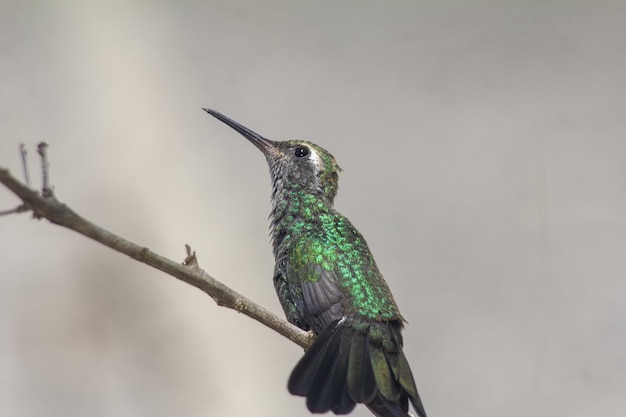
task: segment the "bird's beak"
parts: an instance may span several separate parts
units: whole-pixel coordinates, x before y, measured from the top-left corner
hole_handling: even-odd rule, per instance
[[[271,154],[279,152],[275,141],[270,140],[263,137],[255,132],[233,120],[221,113],[208,108],[203,108],[204,111],[215,117],[238,132],[247,139],[259,149],[267,156]]]

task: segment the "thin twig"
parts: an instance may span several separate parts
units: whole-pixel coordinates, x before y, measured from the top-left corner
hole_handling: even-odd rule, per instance
[[[0,182],[20,198],[28,209],[33,211],[35,216],[43,217],[55,224],[75,231],[87,237],[141,262],[160,270],[202,290],[214,299],[218,305],[234,309],[258,321],[306,349],[310,346],[314,339],[311,334],[296,327],[218,281],[198,267],[185,265],[175,262],[110,232],[80,216],[66,205],[56,199],[52,193],[47,172],[44,172],[44,187],[48,188],[50,194],[46,196],[45,188],[43,196],[28,187],[12,176],[8,170],[0,167]],[[40,146],[40,154],[42,158],[42,169],[47,170],[46,146]]]
[[[54,195],[52,187],[50,185],[49,172],[50,168],[47,153],[48,145],[45,141],[38,144],[38,153],[41,157],[42,173],[42,193],[43,197],[53,197]]]
[[[27,157],[28,153],[24,143],[21,143],[19,148],[21,157],[22,164],[25,183],[29,188],[32,188],[27,161]]]
[[[185,245],[186,253],[186,257],[184,261],[183,260],[183,265],[189,266],[195,268],[199,268],[198,260],[196,254],[196,252],[191,249],[190,245],[186,244]]]
[[[6,210],[0,211],[0,216],[3,216],[12,214],[21,213],[29,210],[29,208],[25,205],[23,204],[15,208]]]

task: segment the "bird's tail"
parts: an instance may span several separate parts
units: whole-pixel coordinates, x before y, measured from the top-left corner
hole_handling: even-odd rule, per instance
[[[323,413],[330,410],[337,414],[346,414],[353,410],[357,403],[364,403],[377,417],[409,417],[408,406],[409,399],[419,417],[426,417],[408,362],[402,350],[401,321],[383,322],[372,322],[349,318],[332,322],[326,327],[293,370],[288,383],[289,392],[294,395],[304,396],[309,410],[314,413]]]

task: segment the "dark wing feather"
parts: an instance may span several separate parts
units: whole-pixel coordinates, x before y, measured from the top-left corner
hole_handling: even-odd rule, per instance
[[[338,281],[335,271],[329,268],[324,268],[324,259],[319,259],[321,255],[315,256],[303,255],[315,253],[316,249],[327,244],[321,236],[308,234],[301,237],[297,243],[297,250],[292,253],[288,263],[287,274],[290,286],[295,286],[301,292],[303,311],[303,319],[312,330],[317,334],[321,333],[330,323],[341,318],[344,312],[343,305],[344,295]]]

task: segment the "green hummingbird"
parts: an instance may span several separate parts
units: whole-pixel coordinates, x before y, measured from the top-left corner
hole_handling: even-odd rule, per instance
[[[288,381],[288,389],[291,394],[306,397],[307,408],[314,413],[332,411],[336,414],[348,414],[359,403],[364,403],[377,417],[408,417],[409,400],[420,417],[426,416],[409,364],[403,352],[402,330],[404,321],[388,286],[377,266],[365,240],[348,219],[335,210],[334,201],[338,188],[338,174],[341,170],[333,156],[319,145],[303,140],[274,141],[267,139],[217,111],[203,108],[210,114],[240,133],[264,154],[268,163],[272,182],[271,203],[271,238],[275,263],[273,282],[287,320],[305,331],[311,330],[317,337],[293,370]]]

